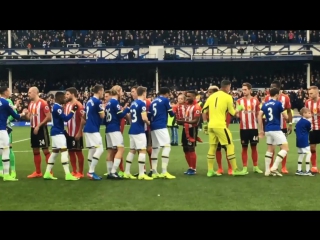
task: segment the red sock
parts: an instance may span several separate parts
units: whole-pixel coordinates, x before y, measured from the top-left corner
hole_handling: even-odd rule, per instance
[[[274,153],[275,155],[274,151],[271,159],[271,162],[269,167],[271,168],[273,166],[274,158]]]
[[[287,156],[285,156],[282,161],[282,168],[286,168]]]
[[[193,151],[191,152],[189,152],[189,156],[190,164],[192,166],[190,166],[192,169],[196,170],[197,156],[195,152]]]
[[[258,157],[257,146],[251,146],[251,154],[253,162],[253,166],[258,166]]]
[[[41,157],[40,152],[36,152],[36,154],[34,151],[33,155],[34,153],[34,162],[36,170],[36,171],[38,174],[41,173]]]
[[[311,163],[313,168],[316,168],[317,166],[317,156],[316,151],[311,151]]]
[[[72,168],[72,172],[74,173],[77,173],[77,164],[76,153],[74,151],[70,150],[69,149],[69,153],[70,163]]]
[[[49,160],[51,154],[50,153],[48,149],[43,149],[43,153],[44,153],[46,159],[46,163],[48,164],[48,160]],[[50,173],[52,174],[53,173],[51,169]]]
[[[243,167],[247,167],[248,155],[247,150],[249,149],[246,147],[242,147],[242,159]]]
[[[222,169],[222,155],[221,150],[217,150],[216,153],[216,160],[218,165],[218,169]]]
[[[150,171],[152,168],[152,163],[151,158],[152,148],[148,148],[147,151],[149,159],[150,167]]]
[[[228,168],[228,170],[232,170],[232,167],[229,160],[228,159],[227,151],[225,151],[225,155],[227,160]]]
[[[84,156],[82,150],[78,150],[77,152],[76,150],[76,154],[78,159],[78,164],[79,170],[78,172],[82,174],[83,174],[84,168]]]
[[[189,152],[184,152],[185,154],[185,158],[187,162],[189,168],[191,168],[191,165]]]
[[[120,161],[119,167],[120,171],[124,172],[123,162],[123,158],[121,158],[121,163]]]

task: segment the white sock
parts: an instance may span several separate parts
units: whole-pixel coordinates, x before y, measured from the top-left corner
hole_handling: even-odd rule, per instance
[[[159,148],[154,148],[153,150],[152,148],[151,158],[151,162],[152,166],[151,166],[153,173],[157,174],[158,173],[157,171],[158,161],[158,157],[160,150]]]
[[[309,172],[310,170],[310,166],[311,152],[308,152],[306,155],[305,162],[306,168],[306,172]]]
[[[115,158],[113,164],[112,168],[111,173],[113,173],[113,174],[117,172],[118,169],[121,162],[121,159],[119,159]]]
[[[107,171],[108,174],[110,174],[112,169],[113,163],[112,161],[106,161]]]
[[[89,170],[89,173],[94,173],[95,172],[95,168],[99,161],[99,159],[98,159],[94,157],[93,156]]]
[[[287,151],[283,150],[280,150],[278,153],[274,163],[271,169],[272,170],[277,170],[279,165],[282,161],[285,156],[287,155]]]
[[[145,169],[146,154],[144,153],[139,153],[138,159],[139,169],[139,175],[142,176],[144,175]]]
[[[68,153],[67,151],[63,151],[65,152],[61,152],[61,162],[63,166],[64,171],[66,175],[69,174],[70,174],[69,164]]]
[[[303,160],[305,156],[305,153],[298,153],[298,169],[296,170],[301,171],[302,171],[302,166]]]
[[[90,168],[93,156],[96,150],[96,148],[91,148],[89,149],[88,150],[88,166],[90,170]]]
[[[59,154],[59,153],[52,152],[48,160],[48,163],[46,169],[46,174],[47,172],[50,173],[54,165],[55,161]]]
[[[10,172],[10,159],[9,161],[10,157],[9,159],[10,149],[8,148],[4,148],[2,152],[2,157],[3,169],[3,173],[5,174],[9,174]]]
[[[162,156],[162,172],[163,174],[167,173],[167,166],[168,168],[169,158],[168,157]]]
[[[130,171],[132,163],[134,158],[134,154],[131,152],[129,152],[126,159],[125,173],[128,174],[130,174]]]
[[[270,152],[267,151],[265,155],[265,171],[268,172],[270,171],[270,166],[273,154],[274,153]]]

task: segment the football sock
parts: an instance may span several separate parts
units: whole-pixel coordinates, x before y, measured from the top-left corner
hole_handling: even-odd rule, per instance
[[[9,156],[10,152],[9,148],[6,148],[2,150],[2,156],[3,172],[5,174],[9,174],[10,167],[10,163]]]
[[[316,169],[317,165],[317,156],[316,151],[311,150],[311,163],[312,167],[315,167]]]
[[[153,148],[152,150],[151,159],[152,165],[152,169],[153,173],[155,173],[156,175],[157,171],[158,161],[158,157],[160,150],[159,148]]]
[[[214,171],[214,166],[215,154],[217,147],[217,145],[215,144],[211,144],[210,143],[209,148],[207,155],[207,159],[208,171]]]
[[[90,174],[91,173],[95,172],[95,168],[98,163],[99,160],[103,152],[103,147],[101,146],[97,146],[95,149],[95,151],[92,158],[91,164],[89,170]]]
[[[113,173],[113,174],[117,172],[117,170],[119,167],[121,160],[122,159],[114,158],[113,164],[112,168],[111,173]]]
[[[234,148],[234,144],[232,143],[227,145],[226,145],[227,159],[229,161],[233,171],[236,170],[237,170],[237,166],[235,154]]]
[[[222,155],[221,150],[222,149],[216,151],[216,159],[218,166],[219,169],[223,169],[222,164]]]
[[[50,155],[51,155],[49,150],[46,148],[44,149],[42,149],[42,150],[44,154],[46,159],[46,162],[47,164],[50,157]]]
[[[308,152],[306,155],[305,161],[306,171],[307,172],[311,171],[310,170],[310,164],[311,152]]]
[[[192,169],[196,170],[197,156],[195,152],[193,151],[191,152],[189,152],[190,161],[191,167]]]
[[[120,171],[124,172],[123,159],[122,157],[121,159],[121,163],[120,161],[119,167]]]
[[[15,171],[15,155],[12,149],[13,148],[10,148],[10,152],[9,156],[10,160],[10,165],[11,171]]]
[[[41,172],[41,156],[39,151],[33,151],[34,158],[34,162],[36,170],[36,173],[40,174]]]
[[[184,152],[186,161],[187,161],[188,167],[191,168],[189,156],[189,152]]]
[[[76,153],[78,160],[79,173],[83,174],[84,168],[84,156],[82,150],[77,150]]]
[[[2,158],[2,154],[0,157],[0,174],[3,173],[3,169]]]
[[[88,151],[88,162],[89,170],[92,162],[92,160],[93,156],[96,150],[95,148],[89,148]]]
[[[69,152],[70,161],[72,169],[72,172],[76,173],[77,171],[76,155],[76,153],[72,150],[67,151]]]
[[[131,152],[129,152],[126,159],[125,172],[126,174],[130,174],[131,165],[133,161],[134,157],[134,154]],[[140,157],[140,154],[139,155]]]
[[[271,168],[272,167],[274,162],[274,158],[275,152],[273,152],[271,159],[270,165],[269,168]]]
[[[139,175],[142,175],[140,176],[144,175],[145,169],[146,154],[144,153],[139,153],[138,159],[139,169]]]
[[[111,161],[106,161],[107,173],[110,174],[113,166],[113,162]]]
[[[287,156],[285,156],[282,161],[282,168],[286,168]]]
[[[253,146],[251,146],[251,154],[253,162],[253,166],[258,166],[258,155],[257,146],[255,145]]]
[[[164,146],[166,147],[163,147],[162,156],[162,172],[163,174],[167,173],[167,169],[169,161],[169,157],[171,149],[172,148],[168,146]]]
[[[296,170],[301,171],[302,171],[302,166],[303,160],[305,156],[305,153],[298,153],[298,169]]]
[[[246,146],[247,147],[242,146],[242,159],[243,167],[247,167],[248,156],[248,152],[246,151],[248,151],[248,147]]]
[[[270,167],[272,159],[273,154],[274,153],[270,152],[267,151],[265,155],[265,171],[269,171],[268,172],[270,171]]]
[[[69,164],[68,157],[68,153],[67,151],[63,151],[62,153],[61,151],[61,161],[64,171],[66,175],[69,174],[70,174]]]
[[[59,153],[52,152],[49,158],[46,168],[46,172],[51,172],[52,169],[54,165],[56,159],[59,154]]]
[[[283,150],[280,150],[278,153],[273,165],[271,169],[272,170],[277,170],[279,165],[282,161],[285,156],[287,155],[287,151]]]

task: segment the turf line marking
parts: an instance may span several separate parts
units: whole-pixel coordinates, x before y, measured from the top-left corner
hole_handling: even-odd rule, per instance
[[[27,139],[16,140],[18,141],[14,141],[11,143],[16,143],[23,142],[31,139],[29,138],[25,138]]]
[[[14,150],[14,153],[20,153],[33,152],[30,150],[18,151]],[[23,139],[21,140],[15,142],[20,142],[30,140],[28,139]],[[233,141],[235,142],[236,141],[240,141],[240,139],[234,139]],[[202,143],[198,143],[201,144],[206,144],[209,142],[204,142]],[[86,151],[89,150],[85,148],[82,150]],[[127,149],[129,149],[129,147],[124,147]],[[13,143],[15,143],[14,141]]]

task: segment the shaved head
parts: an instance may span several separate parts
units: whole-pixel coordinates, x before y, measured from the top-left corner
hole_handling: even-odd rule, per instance
[[[32,101],[34,101],[38,100],[39,96],[39,89],[36,87],[31,87],[28,92],[29,99]]]

